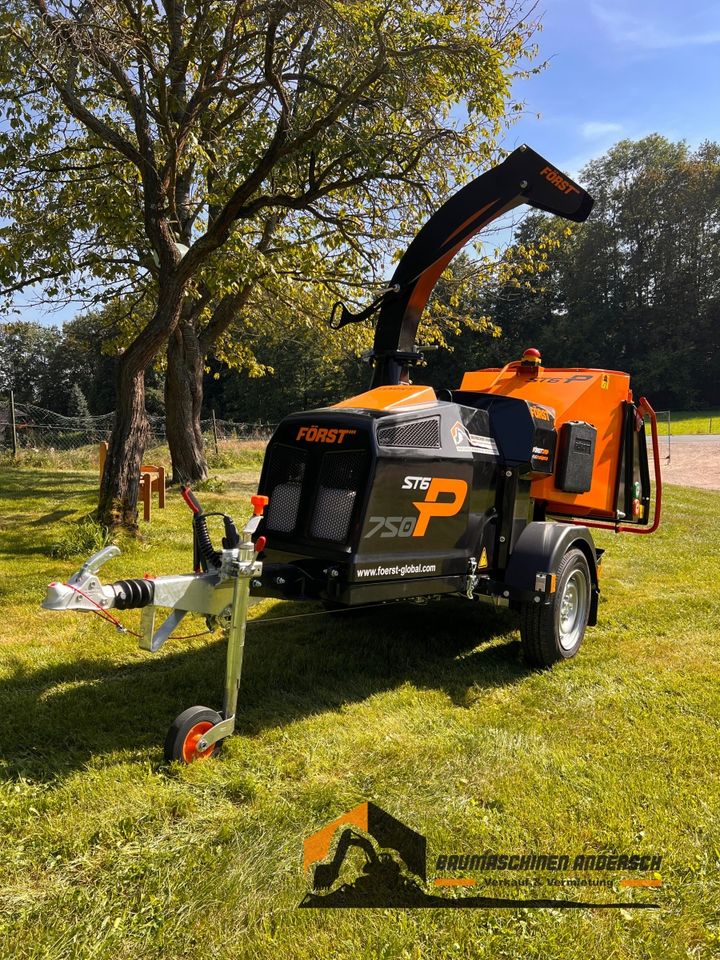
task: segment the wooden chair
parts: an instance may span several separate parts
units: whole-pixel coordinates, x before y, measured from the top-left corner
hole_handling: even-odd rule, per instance
[[[158,508],[162,510],[165,506],[166,476],[164,467],[147,464],[141,464],[140,472],[139,497],[143,505],[143,520],[149,522],[151,518],[151,498],[154,491],[158,492]],[[99,447],[99,472],[101,480],[103,475],[108,451],[108,443],[104,440]]]

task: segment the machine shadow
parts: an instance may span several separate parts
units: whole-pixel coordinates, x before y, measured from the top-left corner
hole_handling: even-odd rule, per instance
[[[458,708],[466,706],[468,692],[515,684],[529,672],[520,659],[514,618],[504,611],[456,600],[445,600],[421,606],[405,603],[354,613],[343,613],[273,624],[274,617],[308,612],[308,604],[281,604],[249,623],[238,713],[237,734],[246,736],[349,703],[361,702],[371,695],[409,683],[421,688],[443,690]],[[136,661],[119,665],[112,660],[82,658],[35,671],[23,670],[0,682],[0,777],[11,779],[21,776],[43,780],[67,774],[116,750],[145,756],[149,750],[159,765],[166,731],[174,717],[189,705],[202,704],[217,708],[221,705],[226,649],[224,639],[212,637],[208,643],[157,657],[139,652]],[[506,644],[492,643],[507,636]]]

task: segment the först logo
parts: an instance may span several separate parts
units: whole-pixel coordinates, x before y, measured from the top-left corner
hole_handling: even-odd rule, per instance
[[[451,429],[451,434],[453,441],[457,447],[469,444],[469,437],[468,432],[462,424],[458,420]]]
[[[565,178],[556,170],[547,164],[539,173],[554,186],[565,194],[576,193],[580,193],[579,188],[574,185]]]
[[[296,440],[303,440],[310,442],[336,443],[341,444],[347,436],[355,435],[357,431],[355,429],[339,428],[330,428],[320,427],[316,425],[300,427],[296,436]]]
[[[549,411],[541,407],[534,405],[530,405],[530,411],[533,417],[540,420],[549,421],[552,419]]]

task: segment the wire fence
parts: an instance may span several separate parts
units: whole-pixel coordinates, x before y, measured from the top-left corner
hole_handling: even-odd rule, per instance
[[[98,416],[68,417],[32,404],[14,403],[14,434],[18,451],[72,451],[90,445],[96,445],[109,439],[114,419],[113,413]],[[215,441],[248,440],[268,440],[275,425],[262,422],[240,422],[212,419],[201,420],[201,428],[208,446],[212,447]],[[9,400],[0,398],[0,451],[13,450],[13,435],[12,411]],[[165,417],[148,415],[149,429],[148,446],[164,445],[166,441]]]
[[[68,417],[32,404],[14,403],[15,423],[13,431],[11,403],[8,398],[0,396],[0,453],[14,449],[13,434],[18,451],[72,451],[109,440],[115,413],[94,416]],[[671,452],[671,438],[680,428],[683,433],[720,435],[720,416],[718,411],[692,415],[691,419],[667,410],[657,411],[659,434],[664,457],[670,459]],[[201,420],[201,427],[208,449],[228,441],[267,441],[276,425],[269,422],[238,422],[210,418]],[[148,415],[149,428],[148,447],[166,445],[165,417]]]

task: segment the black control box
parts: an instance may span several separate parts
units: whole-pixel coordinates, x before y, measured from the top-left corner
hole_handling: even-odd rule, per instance
[[[597,429],[592,425],[581,421],[571,421],[561,425],[556,473],[556,487],[565,492],[582,493],[591,490]]]

